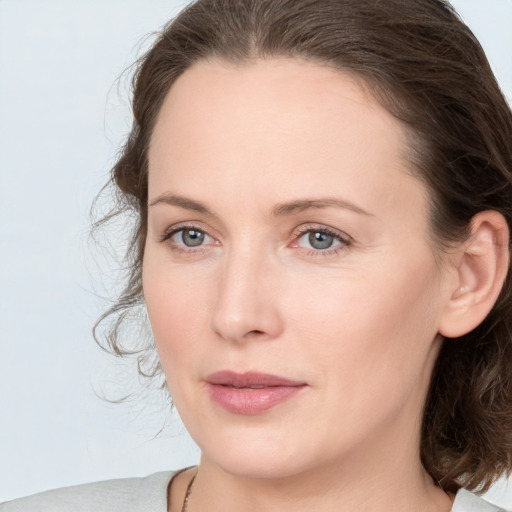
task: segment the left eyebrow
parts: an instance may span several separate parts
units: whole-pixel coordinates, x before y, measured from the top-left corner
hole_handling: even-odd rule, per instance
[[[372,213],[368,212],[351,202],[341,198],[331,197],[326,198],[310,199],[301,199],[277,204],[272,210],[272,214],[275,216],[284,216],[299,213],[305,210],[312,209],[339,208],[346,209],[365,216],[374,216]]]

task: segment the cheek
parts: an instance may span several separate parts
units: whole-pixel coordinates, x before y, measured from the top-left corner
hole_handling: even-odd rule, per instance
[[[348,445],[356,444],[360,439],[368,438],[377,425],[392,425],[398,417],[416,418],[419,408],[424,402],[435,354],[431,351],[436,333],[436,310],[433,306],[430,280],[421,273],[398,272],[391,274],[373,273],[368,269],[363,278],[344,279],[335,284],[323,286],[324,294],[315,294],[301,309],[302,314],[296,315],[295,337],[302,345],[298,351],[301,361],[307,361],[315,370],[317,397],[315,408],[318,419],[316,426],[319,437],[329,440],[333,446],[348,440]]]
[[[199,347],[193,341],[201,340],[209,320],[209,308],[207,298],[210,294],[210,288],[207,282],[165,267],[160,265],[149,256],[144,260],[143,277],[143,286],[145,300],[157,348],[165,372],[168,378],[172,372],[169,365],[174,365],[179,368],[182,364],[182,359],[189,356],[196,357]]]
[[[427,360],[429,351],[437,333],[438,305],[435,282],[436,268],[428,261],[398,265],[391,259],[373,267],[367,266],[362,273],[348,274],[336,280],[326,280],[319,286],[305,285],[306,289],[311,290],[309,294],[296,294],[289,308],[293,312],[295,337],[303,343],[304,356],[322,366],[324,376],[337,386],[346,386],[347,382],[361,382],[361,389],[384,389],[412,382],[421,371]]]

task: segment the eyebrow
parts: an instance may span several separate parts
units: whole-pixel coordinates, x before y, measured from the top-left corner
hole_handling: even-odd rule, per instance
[[[210,216],[215,215],[208,208],[201,203],[186,197],[178,195],[167,193],[163,193],[157,197],[149,203],[149,208],[159,204],[165,204],[173,206],[177,206],[184,209],[193,211]]]
[[[367,216],[375,216],[351,202],[341,198],[333,197],[326,197],[328,198],[310,199],[301,199],[279,204],[273,208],[272,213],[275,216],[282,216],[295,214],[310,209],[340,208],[350,210],[356,213]]]
[[[296,214],[309,209],[315,209],[338,208],[346,209],[365,216],[374,216],[372,213],[368,212],[351,202],[341,198],[333,197],[325,197],[327,198],[307,199],[300,199],[277,204],[272,210],[272,216],[284,216]],[[214,216],[213,212],[201,203],[186,197],[169,193],[163,193],[149,203],[149,208],[159,204],[165,204],[178,207],[210,216]]]

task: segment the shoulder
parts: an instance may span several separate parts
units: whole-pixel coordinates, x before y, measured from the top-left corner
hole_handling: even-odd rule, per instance
[[[159,472],[144,478],[132,478],[104,481],[58,489],[44,492],[0,504],[0,512],[88,512],[93,511],[100,512],[167,512],[167,486],[176,472]]]
[[[457,493],[452,510],[451,512],[506,512],[505,510],[489,503],[482,498],[464,489],[460,489]]]

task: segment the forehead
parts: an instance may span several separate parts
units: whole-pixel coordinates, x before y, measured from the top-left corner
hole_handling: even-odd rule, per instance
[[[221,61],[199,61],[178,78],[167,95],[159,114],[150,147],[150,158],[154,148],[171,143],[179,137],[183,143],[186,136],[199,136],[206,141],[228,135],[234,140],[237,133],[248,146],[252,140],[267,134],[273,138],[277,133],[298,135],[304,142],[318,142],[318,137],[325,147],[333,143],[337,145],[344,139],[357,139],[358,135],[369,136],[378,132],[382,150],[404,149],[406,140],[405,131],[400,123],[385,110],[369,92],[360,78],[322,64],[298,59],[260,59],[241,65],[236,65]]]
[[[186,195],[191,191],[205,199],[215,191],[247,204],[257,196],[275,202],[291,200],[309,195],[329,195],[334,190],[359,202],[362,208],[372,211],[373,203],[404,202],[404,194],[417,200],[411,207],[417,211],[425,191],[417,179],[412,177],[406,157],[407,147],[406,132],[398,120],[385,110],[359,81],[347,73],[317,63],[293,59],[259,60],[238,66],[219,61],[199,62],[178,78],[167,95],[158,117],[149,149],[149,197],[167,190]],[[416,189],[414,194],[403,190],[404,186]]]

